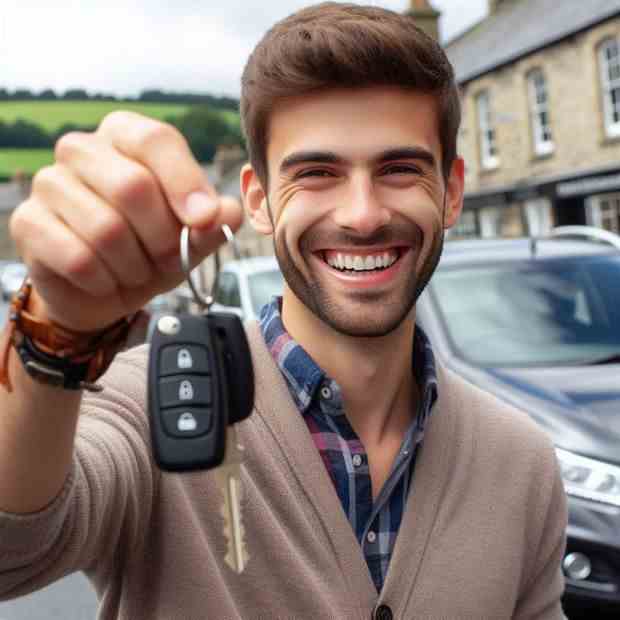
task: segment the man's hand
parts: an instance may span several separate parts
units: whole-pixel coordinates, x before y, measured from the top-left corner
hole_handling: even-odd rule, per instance
[[[242,222],[242,209],[235,199],[219,198],[208,184],[204,173],[194,158],[184,138],[174,127],[131,112],[118,111],[107,115],[94,133],[68,133],[56,143],[54,164],[39,171],[34,177],[31,196],[15,210],[10,221],[10,230],[22,258],[28,266],[33,283],[35,313],[70,329],[88,331],[103,328],[139,309],[156,294],[172,289],[184,279],[179,256],[179,235],[183,224],[192,226],[191,242],[194,265],[225,241],[220,227],[225,223],[236,231]]]

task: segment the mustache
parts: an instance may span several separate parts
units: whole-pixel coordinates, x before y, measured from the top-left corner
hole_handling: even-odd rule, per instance
[[[343,230],[319,230],[313,229],[305,232],[300,239],[299,245],[301,250],[311,252],[331,247],[347,246],[354,247],[364,247],[376,245],[407,245],[421,247],[423,238],[423,232],[418,226],[410,223],[397,223],[387,225],[378,229],[369,235],[361,235],[351,231]]]

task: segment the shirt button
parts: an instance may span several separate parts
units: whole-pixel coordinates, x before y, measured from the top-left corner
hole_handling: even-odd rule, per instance
[[[353,465],[356,467],[359,467],[362,463],[363,460],[361,455],[359,454],[355,454],[352,458]]]
[[[381,604],[383,605],[378,606],[375,612],[374,616],[374,620],[393,620],[393,614],[391,608],[387,605]]]
[[[374,543],[376,540],[376,533],[373,531],[369,531],[367,535],[367,541],[370,543]]]
[[[320,393],[322,398],[327,400],[332,398],[332,392],[330,388],[326,386],[325,386],[321,388]]]

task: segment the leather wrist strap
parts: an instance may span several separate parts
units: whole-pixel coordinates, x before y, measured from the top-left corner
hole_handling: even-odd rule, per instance
[[[69,330],[49,321],[40,320],[27,310],[32,289],[31,281],[27,277],[18,292],[13,296],[9,312],[9,321],[0,340],[0,385],[4,385],[8,391],[12,391],[8,368],[8,358],[11,345],[15,347],[27,371],[34,379],[44,383],[67,389],[85,389],[91,391],[101,391],[101,387],[94,383],[106,371],[117,352],[123,347],[130,331],[142,311],[118,321],[105,329],[86,333]]]

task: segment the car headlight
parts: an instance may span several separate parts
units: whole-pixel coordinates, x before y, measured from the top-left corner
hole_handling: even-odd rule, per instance
[[[620,468],[600,461],[580,456],[562,449],[556,448],[557,455],[566,492],[569,495],[593,500],[620,507]]]

